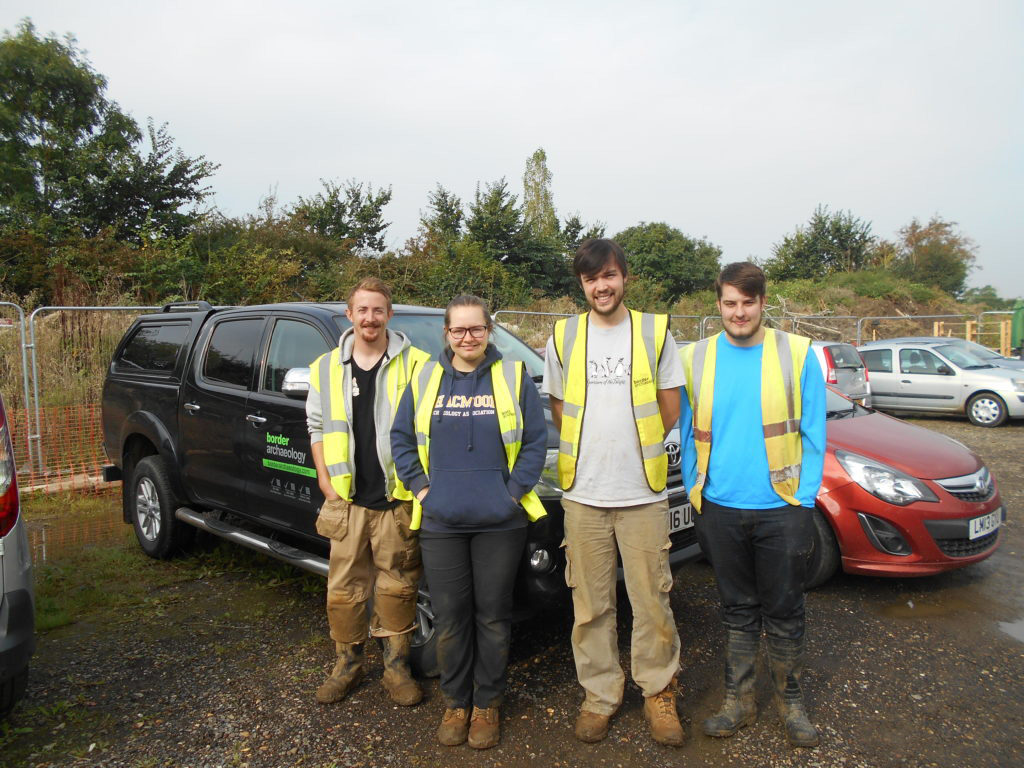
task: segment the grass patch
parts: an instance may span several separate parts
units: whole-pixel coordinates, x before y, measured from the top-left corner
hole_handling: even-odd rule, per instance
[[[68,493],[31,493],[21,495],[21,510],[27,520],[36,520],[58,516],[62,518],[90,518],[121,514],[120,496],[115,494],[91,495]]]

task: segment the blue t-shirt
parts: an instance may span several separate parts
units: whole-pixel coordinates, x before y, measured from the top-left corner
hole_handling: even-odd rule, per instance
[[[771,483],[762,427],[761,388],[761,364],[763,345],[740,347],[731,344],[723,332],[717,340],[714,396],[712,411],[712,443],[707,479],[702,492],[703,497],[721,505],[745,509],[768,509],[788,504],[775,491]],[[801,419],[802,461],[797,500],[804,506],[813,507],[822,479],[826,441],[824,380],[814,353],[808,352],[801,374],[802,415]],[[680,429],[683,478],[688,491],[694,486],[696,479],[697,453],[692,437],[692,412],[688,398],[684,392],[681,406]]]

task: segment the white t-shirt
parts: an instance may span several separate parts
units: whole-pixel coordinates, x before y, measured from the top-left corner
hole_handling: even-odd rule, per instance
[[[605,507],[625,507],[656,502],[667,498],[667,491],[652,493],[646,479],[631,398],[631,323],[626,319],[610,329],[590,323],[587,329],[587,393],[575,480],[572,488],[564,492],[564,497],[582,504]],[[674,339],[668,332],[658,366],[657,389],[674,389],[684,384],[684,375]],[[551,336],[547,343],[542,391],[563,401],[562,367],[555,350],[554,340]]]

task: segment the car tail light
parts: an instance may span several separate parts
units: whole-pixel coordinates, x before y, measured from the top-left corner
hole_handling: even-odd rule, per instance
[[[2,401],[0,399],[0,537],[5,536],[14,526],[18,518],[19,508],[14,457]]]
[[[867,367],[866,362],[858,350],[858,356],[860,357],[863,368],[863,371],[865,382],[869,382],[869,372]]]
[[[838,382],[834,360],[830,348],[826,347],[823,350],[826,363],[826,383],[837,385]]]

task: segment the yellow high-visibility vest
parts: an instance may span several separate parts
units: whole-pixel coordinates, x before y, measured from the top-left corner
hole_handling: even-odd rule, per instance
[[[310,367],[310,386],[321,394],[324,459],[332,487],[345,500],[352,501],[354,463],[351,454],[352,437],[347,405],[351,398],[351,373],[347,377],[342,363],[340,347],[318,357]],[[429,360],[429,354],[411,345],[386,362],[384,385],[386,398],[382,399],[377,391],[374,406],[374,419],[378,433],[389,434],[398,403],[409,381],[419,366]],[[398,479],[389,453],[386,458],[388,466],[383,466],[388,496],[406,501],[413,496]],[[325,380],[328,384],[322,390],[322,384]],[[346,378],[349,386],[346,392]]]
[[[657,398],[657,371],[668,328],[668,316],[628,310],[631,327],[631,398],[646,480],[652,492],[659,493],[666,488],[668,461],[664,446],[665,431]],[[569,490],[575,481],[587,392],[587,333],[589,313],[578,315],[555,322],[553,335],[555,347],[562,369],[563,401],[558,460],[559,481],[563,490]]]
[[[789,504],[799,506],[796,496],[799,487],[802,452],[800,429],[802,414],[801,376],[811,339],[774,329],[766,329],[762,346],[761,381],[762,426],[772,485],[776,493]],[[701,511],[702,489],[706,481],[712,443],[712,416],[717,348],[720,333],[679,350],[685,374],[687,395],[693,415],[693,438],[697,454],[697,479],[689,495],[695,509]]]
[[[511,473],[522,446],[523,414],[519,401],[523,376],[523,361],[511,361],[497,360],[490,367],[492,386],[500,433],[506,455],[508,468]],[[429,452],[432,417],[439,391],[443,372],[442,365],[434,361],[425,365],[411,383],[418,454],[424,472],[429,476]],[[531,521],[535,521],[547,514],[542,502],[534,490],[530,490],[519,500]],[[419,500],[414,497],[411,530],[419,529],[422,517],[422,508]]]

